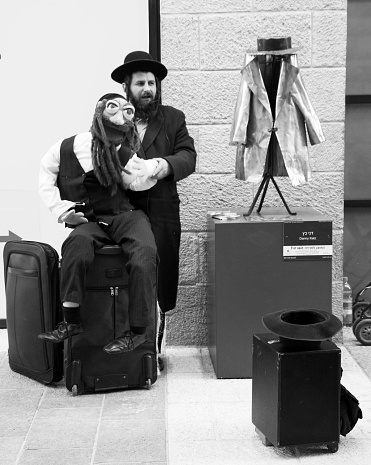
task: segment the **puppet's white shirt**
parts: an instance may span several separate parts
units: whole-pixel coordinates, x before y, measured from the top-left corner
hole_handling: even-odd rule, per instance
[[[41,198],[57,219],[61,222],[60,217],[69,209],[75,206],[75,202],[61,199],[59,190],[57,186],[57,181],[60,163],[60,149],[63,139],[61,139],[50,147],[50,148],[41,160],[39,175],[39,191]],[[148,176],[137,176],[134,174],[127,174],[122,171],[123,188],[138,191],[146,190],[152,187],[156,184],[157,180],[151,177],[158,164],[157,160],[153,159],[143,160],[147,166]],[[73,150],[81,166],[86,173],[93,170],[91,155],[91,148],[92,136],[90,132],[87,132],[76,135],[74,141]],[[130,171],[132,160],[130,159],[125,168]]]

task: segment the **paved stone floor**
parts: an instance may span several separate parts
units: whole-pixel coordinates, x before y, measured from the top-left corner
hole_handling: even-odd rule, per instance
[[[9,370],[7,355],[7,330],[0,330],[0,465],[63,465],[67,464],[84,465],[208,465],[277,464],[281,463],[300,464],[350,464],[365,465],[370,463],[371,443],[371,377],[370,364],[371,348],[360,345],[348,331],[341,346],[343,374],[342,383],[359,399],[364,417],[345,438],[341,436],[338,453],[331,453],[324,447],[296,447],[278,448],[264,446],[251,423],[251,379],[216,380],[207,348],[166,347],[166,367],[151,390],[122,391],[73,397],[62,383],[45,386]]]

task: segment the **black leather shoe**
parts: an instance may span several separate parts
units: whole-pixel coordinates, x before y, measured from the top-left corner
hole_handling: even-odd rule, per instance
[[[74,324],[69,323],[65,322],[62,322],[58,324],[56,329],[52,331],[39,334],[38,338],[48,342],[57,343],[62,342],[69,337],[82,333],[83,331],[82,323]]]
[[[142,334],[138,334],[129,330],[126,331],[119,337],[110,343],[106,345],[103,349],[106,353],[111,354],[118,354],[132,351],[137,347],[145,342],[146,342],[146,333]]]

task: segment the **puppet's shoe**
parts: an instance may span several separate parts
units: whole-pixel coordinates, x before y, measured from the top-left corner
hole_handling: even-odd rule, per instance
[[[39,334],[37,337],[45,341],[55,343],[63,342],[66,339],[75,335],[79,334],[83,332],[83,328],[82,323],[75,324],[64,322],[58,324],[56,329],[52,331]]]
[[[133,351],[137,347],[145,342],[146,342],[146,333],[142,334],[138,334],[129,330],[126,331],[119,337],[110,343],[106,345],[103,349],[106,353],[111,354],[118,354]]]

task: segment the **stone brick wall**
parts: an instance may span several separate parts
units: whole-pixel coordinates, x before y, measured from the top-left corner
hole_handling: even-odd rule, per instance
[[[161,0],[161,36],[162,60],[169,70],[169,74],[163,84],[163,103],[172,105],[184,111],[190,132],[195,140],[198,157],[196,172],[180,184],[182,235],[179,296],[177,308],[168,315],[167,343],[183,345],[207,345],[206,310],[206,212],[211,209],[249,206],[258,186],[234,179],[235,148],[229,145],[229,133],[240,80],[240,73],[246,49],[256,47],[257,37],[292,36],[292,46],[302,48],[298,53],[298,62],[308,94],[319,118],[327,141],[310,149],[313,180],[305,186],[293,188],[287,178],[279,178],[279,185],[290,208],[301,206],[311,206],[333,219],[333,313],[341,317],[343,208],[343,172],[345,93],[346,37],[346,0],[171,0]],[[271,185],[263,206],[282,206],[281,201]]]

